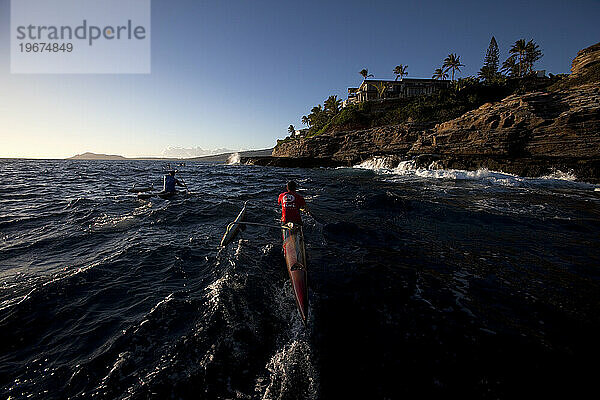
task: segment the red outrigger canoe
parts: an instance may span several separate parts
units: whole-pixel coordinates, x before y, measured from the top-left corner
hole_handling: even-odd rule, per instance
[[[306,257],[302,227],[297,224],[287,223],[282,231],[283,243],[283,248],[287,267],[292,284],[298,310],[304,324],[307,325],[308,311],[308,287]]]

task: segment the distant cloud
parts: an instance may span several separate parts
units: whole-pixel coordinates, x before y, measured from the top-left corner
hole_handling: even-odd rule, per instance
[[[201,147],[190,148],[176,147],[169,147],[163,151],[162,156],[170,158],[189,158],[220,154],[233,152],[236,150],[232,150],[224,148],[209,150],[202,149]]]

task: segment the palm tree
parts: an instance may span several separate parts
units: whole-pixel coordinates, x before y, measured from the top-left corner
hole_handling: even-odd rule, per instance
[[[374,84],[373,85],[376,89],[377,90],[379,99],[382,99],[386,89],[388,89],[389,85],[385,82],[381,82],[381,81]]]
[[[525,52],[524,61],[526,69],[530,73],[532,72],[534,63],[541,58],[543,54],[538,45],[532,40],[527,42],[525,48]]]
[[[311,113],[308,116],[311,128],[316,128],[317,130],[324,125],[325,125],[326,121],[326,114],[322,108],[321,104],[315,106],[311,109]]]
[[[289,125],[288,130],[288,131],[290,134],[294,134],[295,130],[294,126],[293,125]]]
[[[374,77],[374,75],[370,74],[369,75],[368,69],[363,69],[358,73],[363,76],[364,80],[365,79],[369,77]]]
[[[393,72],[396,76],[396,82],[398,79],[399,76],[401,81],[403,77],[408,75],[407,70],[408,67],[409,66],[400,64],[394,68]]]
[[[520,39],[515,42],[515,44],[510,48],[509,53],[514,55],[518,55],[519,62],[518,63],[518,76],[522,78],[524,70],[523,72],[524,61],[525,55],[527,51],[527,45],[524,39]]]
[[[308,117],[306,116],[302,116],[301,120],[302,124],[307,125],[305,126],[310,126],[310,121]]]
[[[513,54],[513,55],[509,56],[506,61],[502,64],[501,71],[502,71],[508,76],[513,78],[518,76],[519,72],[519,67],[517,64],[516,60],[517,56]]]
[[[444,69],[445,68],[437,68],[434,72],[433,76],[431,77],[434,79],[443,80],[448,78],[448,75]]]
[[[342,101],[338,99],[336,95],[331,95],[333,96],[329,96],[327,100],[325,100],[324,105],[324,109],[328,114],[332,116],[337,114],[340,110],[340,108]]]
[[[452,81],[454,81],[454,75],[456,71],[461,73],[460,67],[462,67],[465,65],[460,63],[460,56],[457,56],[454,52],[453,54],[449,54],[444,61],[443,66],[443,67],[447,71],[452,70]]]

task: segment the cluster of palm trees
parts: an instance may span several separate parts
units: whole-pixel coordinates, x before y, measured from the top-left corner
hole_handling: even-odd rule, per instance
[[[379,98],[383,98],[384,92],[391,87],[389,84],[383,81],[379,81],[371,84],[377,91]],[[397,81],[398,79],[402,80],[404,76],[408,75],[407,69],[408,65],[401,64],[396,66],[393,70],[393,72],[396,76],[395,80]],[[362,77],[363,75],[363,79],[367,79],[369,77],[374,77],[374,75],[369,73],[368,69],[365,68],[358,72]]]
[[[511,55],[503,64],[501,70],[511,77],[522,77],[533,72],[533,64],[543,56],[537,44],[532,39],[527,42],[523,39],[518,39],[509,51]],[[312,108],[309,115],[302,116],[301,122],[312,130],[317,131],[329,123],[340,111],[342,101],[335,96],[329,96],[321,107],[320,104]],[[443,65],[435,70],[432,79],[444,80],[448,78],[450,73],[451,80],[455,81],[455,74],[460,72],[465,65],[461,63],[460,58],[456,53],[450,53],[443,61]],[[498,62],[497,45],[493,36],[490,45],[493,50],[488,49],[486,56],[486,67],[493,69],[490,75],[501,76],[497,71]],[[393,70],[396,81],[408,75],[408,65],[399,64]],[[377,89],[380,99],[382,97],[389,84],[384,81],[378,81],[370,84]],[[365,80],[370,77],[374,77],[366,67],[358,72]],[[296,130],[291,124],[288,129],[291,134]]]
[[[432,78],[434,79],[443,80],[448,78],[448,71],[452,72],[451,80],[454,81],[455,72],[461,72],[460,68],[465,66],[460,61],[460,56],[458,56],[454,53],[450,54],[444,59],[442,67],[435,70]]]
[[[342,100],[338,99],[336,95],[329,96],[324,102],[322,107],[320,104],[312,108],[310,114],[307,116],[302,116],[301,120],[302,124],[317,130],[324,126],[334,117],[340,112],[341,108]]]
[[[543,54],[539,47],[533,40],[525,41],[525,39],[518,39],[509,50],[510,55],[507,60],[503,63],[501,70],[511,77],[521,77],[533,73],[533,64],[543,56]]]
[[[432,78],[437,79],[448,79],[448,72],[451,71],[452,75],[452,80],[454,80],[454,76],[456,72],[461,72],[460,68],[465,66],[460,61],[460,57],[455,54],[449,54],[444,61],[442,67],[436,69]],[[393,70],[393,72],[396,76],[395,80],[402,80],[404,76],[408,75],[407,68],[408,70],[408,65],[399,64]],[[359,73],[363,78],[374,77],[374,75],[369,73],[368,69],[364,68]],[[385,92],[385,85],[380,85],[381,89],[375,85],[378,91]]]
[[[522,77],[532,73],[534,63],[540,59],[543,55],[539,47],[533,40],[525,41],[525,39],[518,39],[509,50],[510,56],[503,64],[501,70],[511,77]],[[466,66],[460,62],[460,57],[455,53],[451,53],[444,59],[442,67],[435,70],[432,76],[433,79],[443,80],[449,77],[448,72],[451,72],[451,80],[454,81],[455,74],[461,72],[461,67]],[[401,64],[394,68],[393,72],[396,76],[395,80],[401,79],[408,75],[407,70],[408,66]],[[365,79],[375,76],[365,68],[358,73]],[[385,91],[385,85],[380,85],[380,88],[375,85],[379,93]],[[492,36],[492,42],[495,43],[495,39]]]
[[[407,69],[409,65],[398,64],[393,70],[393,72],[396,76],[395,80],[397,81],[399,77],[401,81],[403,77],[408,75]],[[363,75],[363,79],[367,79],[369,77],[374,77],[374,75],[369,73],[368,69],[365,68],[358,72],[362,77]]]

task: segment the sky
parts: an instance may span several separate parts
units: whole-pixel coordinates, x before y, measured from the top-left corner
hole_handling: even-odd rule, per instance
[[[133,157],[161,155],[167,147],[250,149],[271,148],[278,138],[286,137],[289,124],[301,127],[300,118],[332,94],[344,99],[348,87],[359,85],[362,79],[358,72],[365,67],[379,79],[394,79],[393,68],[399,64],[408,65],[408,78],[429,78],[449,53],[457,53],[465,66],[458,77],[477,75],[492,35],[499,42],[501,63],[507,56],[510,45],[520,38],[534,39],[545,55],[534,67],[556,74],[569,72],[571,63],[578,51],[600,41],[600,1],[359,1],[240,1],[152,0],[151,46],[152,61],[150,74],[38,74],[10,74],[10,0],[0,0],[0,157],[63,158],[88,151]]]

